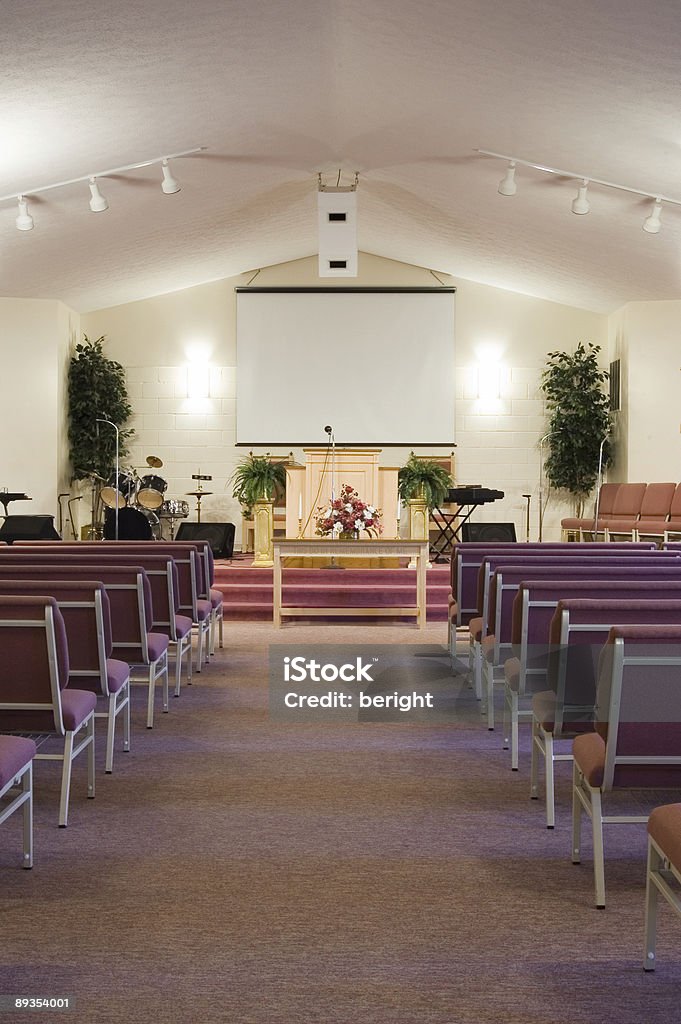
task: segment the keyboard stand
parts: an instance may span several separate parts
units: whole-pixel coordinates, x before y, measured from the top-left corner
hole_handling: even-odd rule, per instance
[[[455,513],[446,512],[439,508],[433,508],[431,515],[431,520],[438,530],[438,534],[430,544],[430,555],[435,562],[450,562],[453,545],[457,542],[461,542],[461,528],[470,518],[476,508],[480,507],[481,503],[463,503]]]

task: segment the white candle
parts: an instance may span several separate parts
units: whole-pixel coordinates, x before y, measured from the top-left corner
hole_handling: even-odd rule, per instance
[[[398,498],[397,505],[397,520],[399,521],[401,518],[401,498]]]
[[[302,508],[303,510],[302,501],[302,495],[299,495],[298,514],[298,518],[302,520],[303,514]]]

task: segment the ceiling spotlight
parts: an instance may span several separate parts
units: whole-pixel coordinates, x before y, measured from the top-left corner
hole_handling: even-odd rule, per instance
[[[645,232],[652,233],[658,233],[661,226],[661,213],[662,203],[660,198],[655,199],[650,215],[644,220],[642,227]]]
[[[509,163],[508,168],[504,177],[499,184],[498,188],[498,192],[505,196],[512,196],[516,194],[517,188],[515,180],[515,161],[511,160]]]
[[[28,205],[23,195],[17,196],[18,202],[18,214],[15,221],[16,226],[18,230],[25,231],[33,229],[34,223],[32,216],[28,213]]]
[[[109,207],[108,200],[100,193],[98,185],[94,177],[89,177],[89,184],[91,195],[89,204],[91,212],[105,212]]]
[[[172,176],[168,164],[168,160],[164,158],[162,161],[162,167],[163,179],[161,187],[164,194],[174,194],[180,191],[181,187],[177,181]]]
[[[590,204],[587,198],[588,179],[583,179],[582,184],[578,189],[577,195],[573,201],[571,207],[573,214],[580,215],[587,215],[590,211]]]

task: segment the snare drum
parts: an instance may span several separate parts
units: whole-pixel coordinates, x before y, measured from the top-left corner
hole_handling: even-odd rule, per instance
[[[164,501],[158,514],[164,518],[186,518],[189,514],[189,506],[187,502],[183,500],[173,499],[169,499]]]
[[[156,510],[162,506],[163,502],[163,495],[167,488],[167,482],[159,476],[153,474],[149,474],[142,477],[140,481],[140,488],[137,494],[137,503],[145,509]]]
[[[103,504],[108,508],[115,509],[116,507],[121,508],[133,503],[137,483],[135,475],[131,470],[119,471],[118,478],[114,472],[100,492]]]

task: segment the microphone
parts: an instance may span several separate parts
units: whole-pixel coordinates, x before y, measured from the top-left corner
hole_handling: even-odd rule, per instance
[[[328,425],[324,426],[324,430],[328,435],[332,435],[333,430],[332,426]]]

